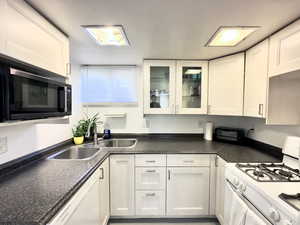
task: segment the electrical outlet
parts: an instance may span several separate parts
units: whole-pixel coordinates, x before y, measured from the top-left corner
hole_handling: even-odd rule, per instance
[[[7,137],[0,137],[0,154],[2,154],[8,151],[6,150],[8,149],[7,146]]]

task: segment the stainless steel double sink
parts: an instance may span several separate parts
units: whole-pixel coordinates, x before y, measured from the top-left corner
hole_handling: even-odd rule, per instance
[[[69,148],[63,150],[55,154],[50,156],[48,159],[53,160],[62,160],[60,159],[69,160],[87,160],[91,159],[97,155],[100,151],[104,149],[121,150],[131,149],[135,147],[137,143],[137,139],[111,139],[107,140],[102,140],[96,145],[92,143],[82,145],[78,146],[73,146]]]

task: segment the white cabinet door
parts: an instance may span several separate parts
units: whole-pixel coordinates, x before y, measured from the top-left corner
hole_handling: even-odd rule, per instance
[[[216,183],[216,210],[215,208],[216,215],[221,225],[225,224],[224,223],[224,204],[225,186],[225,171],[226,161],[221,158],[218,155],[217,159],[216,178],[217,176]]]
[[[246,54],[245,77],[245,83],[244,106],[244,116],[265,118],[266,100],[267,89],[268,71],[268,60],[269,40],[266,40],[261,43],[247,51]]]
[[[207,112],[208,73],[208,61],[177,61],[176,82],[176,114],[206,114]]]
[[[99,170],[97,170],[75,194],[65,206],[59,212],[52,220],[49,224],[50,225],[101,225],[99,222],[100,211],[99,196]]]
[[[0,28],[1,32],[0,39],[0,54],[5,54],[5,45],[6,33],[7,25],[5,17],[6,5],[4,0],[1,0],[0,3]]]
[[[168,61],[169,60],[161,60],[163,61],[157,60],[145,60],[144,63],[144,114],[175,114],[175,71],[176,61],[172,60]]]
[[[234,115],[239,116],[243,115],[243,106],[244,66],[244,52],[239,54],[233,55],[210,61],[209,64],[209,91],[208,110],[208,114],[215,115]]]
[[[69,61],[69,40],[67,38],[45,19],[40,15],[23,0],[4,0],[6,8],[5,15],[5,20],[9,22],[9,26],[6,26],[6,34],[4,48],[7,55],[22,61],[36,66],[62,75],[66,75]]]
[[[166,173],[166,168],[164,167],[136,167],[136,189],[139,190],[150,190],[165,189]]]
[[[270,77],[290,72],[300,69],[300,19],[284,29],[274,34],[270,39],[270,45],[269,58],[270,56],[269,65],[269,75]]]
[[[137,191],[136,194],[136,215],[141,216],[161,216],[165,215],[165,191],[154,191],[150,190],[152,191]]]
[[[110,212],[109,189],[109,159],[106,159],[102,164],[99,169],[100,171],[100,185],[99,189],[100,195],[100,225],[106,225],[108,222],[110,216]]]
[[[110,158],[110,185],[111,215],[114,216],[130,216],[134,215],[135,211],[134,202],[135,204],[134,189],[134,155],[111,155]]]
[[[176,167],[167,167],[168,172],[167,187],[167,215],[172,216],[192,216],[209,215],[209,167],[184,167],[180,168]]]

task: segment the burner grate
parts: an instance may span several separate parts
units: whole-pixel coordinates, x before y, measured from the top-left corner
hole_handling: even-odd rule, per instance
[[[272,163],[265,163],[257,164],[259,163],[253,164],[248,163],[246,164],[239,163],[235,165],[242,171],[255,180],[261,182],[300,182],[300,174],[298,169],[294,169],[290,167],[289,167],[282,163],[278,164]]]

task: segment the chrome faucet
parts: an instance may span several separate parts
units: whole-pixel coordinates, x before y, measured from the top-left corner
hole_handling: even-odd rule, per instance
[[[97,130],[97,126],[95,123],[94,128],[94,145],[98,145],[99,144],[98,139]]]

